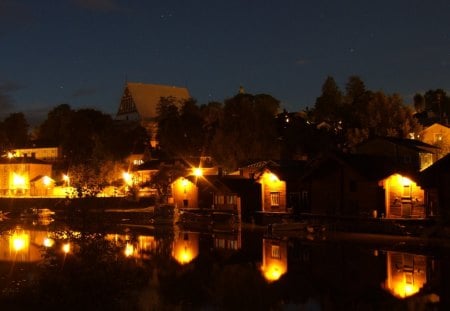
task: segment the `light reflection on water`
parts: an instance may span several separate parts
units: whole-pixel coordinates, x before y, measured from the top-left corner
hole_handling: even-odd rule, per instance
[[[71,290],[61,292],[57,300],[50,300],[53,307],[76,302],[89,307],[90,294],[84,292],[85,282],[96,284],[95,290],[98,302],[104,303],[101,299],[111,299],[111,293],[120,298],[110,301],[111,305],[126,310],[128,306],[138,310],[183,308],[254,309],[262,310],[277,309],[301,309],[314,305],[320,309],[401,309],[407,305],[431,309],[445,305],[449,289],[444,280],[450,269],[447,254],[425,254],[415,251],[357,244],[335,240],[270,236],[263,230],[245,230],[213,232],[188,231],[177,227],[124,226],[94,231],[68,227],[67,225],[53,222],[50,226],[25,226],[12,223],[0,233],[0,270],[1,302],[15,303],[19,300],[27,306],[43,299],[39,289],[61,291],[62,284]]]

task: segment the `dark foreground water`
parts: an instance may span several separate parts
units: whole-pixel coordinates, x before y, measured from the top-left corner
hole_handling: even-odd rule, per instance
[[[247,228],[230,232],[201,232],[169,226],[104,225],[97,223],[71,225],[39,219],[27,220],[3,220],[0,225],[0,310],[450,310],[450,265],[448,249],[421,241],[396,239],[386,240],[366,236],[304,235],[293,236],[269,235],[262,229]]]

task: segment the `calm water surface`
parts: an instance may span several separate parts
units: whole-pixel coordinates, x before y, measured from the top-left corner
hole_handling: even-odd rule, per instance
[[[105,225],[100,222],[68,224],[45,219],[8,219],[0,222],[0,310],[52,310],[450,310],[450,271],[449,250],[444,247],[430,247],[426,242],[403,240],[386,241],[358,236],[337,237],[331,234],[286,236],[269,234],[263,229],[245,228],[228,232],[202,232],[170,226],[138,226],[130,223]]]

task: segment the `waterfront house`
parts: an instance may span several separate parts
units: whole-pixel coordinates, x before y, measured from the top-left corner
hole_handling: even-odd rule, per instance
[[[439,148],[437,151],[435,160],[439,159],[450,153],[450,129],[448,126],[438,123],[434,123],[419,133],[418,138],[421,141],[428,144]]]
[[[280,217],[291,216],[298,213],[304,204],[306,198],[304,193],[300,184],[300,178],[304,171],[306,163],[304,160],[295,160],[291,161],[262,161],[250,164],[239,169],[239,175],[253,180],[260,185],[261,201],[261,206],[257,213],[265,217]]]
[[[390,158],[390,160],[403,167],[406,166],[414,170],[422,170],[429,166],[433,163],[436,156],[439,151],[438,147],[413,139],[407,139],[391,137],[374,137],[376,138],[368,139],[355,147],[354,153],[385,157]]]
[[[0,195],[5,196],[27,196],[40,195],[47,192],[49,185],[46,181],[52,181],[48,177],[52,175],[52,166],[51,164],[35,158],[25,156],[27,157],[22,157],[0,158]]]
[[[413,217],[425,217],[423,191],[417,184],[416,172],[407,166],[400,166],[393,158],[358,154],[330,154],[316,159],[309,164],[307,171],[303,177],[303,186],[308,193],[309,205],[308,214],[332,217],[352,217],[373,218],[381,217],[390,218]]]
[[[30,196],[50,196],[54,195],[55,181],[50,177],[46,175],[40,175],[30,180]]]
[[[245,178],[241,176],[223,175],[206,175],[198,176],[192,175],[178,178],[171,184],[173,205],[177,208],[183,210],[199,210],[208,211],[211,213],[223,212],[235,215],[240,219],[249,220],[257,209],[260,203],[260,197],[259,186],[251,179]]]
[[[446,220],[450,220],[450,157],[450,153],[420,173],[420,180],[425,192],[425,197],[426,205],[431,216],[437,216]]]

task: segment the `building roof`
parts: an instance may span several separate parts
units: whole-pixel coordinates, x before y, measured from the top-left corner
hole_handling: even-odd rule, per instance
[[[128,82],[126,85],[117,114],[119,116],[137,112],[142,120],[154,118],[157,116],[157,106],[161,98],[166,97],[173,97],[177,101],[182,101],[191,98],[187,88],[164,85],[137,83]],[[124,102],[128,95],[132,97],[132,105],[128,105]]]
[[[390,157],[363,154],[349,154],[328,154],[315,160],[310,162],[303,178],[308,179],[320,178],[327,175],[341,167],[345,167],[356,173],[367,181],[378,181],[396,173],[400,173],[416,180],[416,172],[407,166],[403,166],[389,158]]]
[[[444,175],[446,175],[448,179],[450,175],[450,153],[444,157],[440,159],[430,166],[421,172],[420,177],[422,182],[427,186],[437,186],[440,182]]]
[[[361,147],[372,143],[378,141],[390,143],[390,144],[404,147],[417,152],[430,153],[435,153],[439,148],[435,146],[425,143],[419,140],[402,138],[392,137],[374,137],[376,138],[369,139],[356,146],[357,153],[361,150]]]

